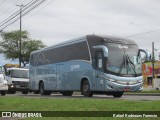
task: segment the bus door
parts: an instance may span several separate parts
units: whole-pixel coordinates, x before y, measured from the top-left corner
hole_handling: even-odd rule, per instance
[[[57,70],[56,74],[56,78],[57,90],[65,89],[63,88],[64,84],[64,79],[65,81],[64,72],[64,68],[63,64],[58,64],[56,67],[56,72]]]
[[[103,51],[97,51],[96,54],[96,62],[94,63],[96,63],[95,67],[96,67],[95,77],[96,81],[96,86],[97,90],[104,90],[105,83],[104,82],[103,78],[100,76],[104,74],[104,65],[105,67],[104,63],[105,64]]]

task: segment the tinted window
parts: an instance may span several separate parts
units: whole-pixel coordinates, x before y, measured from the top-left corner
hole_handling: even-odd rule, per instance
[[[89,54],[88,47],[86,43],[86,41],[84,42],[82,42],[78,44],[75,44],[76,52],[76,59],[89,60]]]
[[[85,60],[89,60],[90,57],[89,56],[88,46],[87,45],[85,40],[84,42],[82,42],[78,43],[65,46],[61,47],[48,50],[44,51],[43,52],[34,54],[33,60],[31,57],[31,65],[35,65],[36,66],[50,64],[61,62],[63,62],[71,60],[79,60],[77,59]]]

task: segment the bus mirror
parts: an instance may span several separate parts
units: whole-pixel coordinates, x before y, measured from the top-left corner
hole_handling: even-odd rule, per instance
[[[102,45],[97,45],[99,46],[93,46],[94,49],[102,49],[103,51],[104,57],[108,57],[108,48],[106,46]]]
[[[151,55],[149,51],[143,49],[139,49],[138,53],[138,57],[140,53],[141,52],[145,53],[146,56],[144,57],[146,58],[145,61],[150,61],[151,59]]]

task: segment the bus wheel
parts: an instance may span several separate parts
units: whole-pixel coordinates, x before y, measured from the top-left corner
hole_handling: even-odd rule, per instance
[[[4,96],[6,95],[7,91],[1,91],[1,95]]]
[[[11,94],[15,94],[16,92],[17,91],[14,90],[10,91]]]
[[[38,91],[34,91],[34,94],[39,94],[41,92]]]
[[[113,92],[113,97],[118,98],[122,97],[123,93],[124,92]]]
[[[83,81],[82,86],[82,94],[86,97],[92,97],[93,95],[93,94],[90,90],[90,86],[88,80],[84,80],[86,81]]]
[[[39,89],[41,95],[45,95],[44,87],[44,83],[42,82],[40,82]]]
[[[45,91],[44,84],[43,82],[40,82],[39,89],[41,95],[50,95],[51,93],[51,91]]]
[[[50,91],[45,91],[45,93],[43,94],[47,95],[51,95],[52,92]]]
[[[28,91],[22,91],[22,94],[28,94]]]
[[[64,96],[72,96],[73,92],[74,91],[62,91],[64,92],[59,92]]]

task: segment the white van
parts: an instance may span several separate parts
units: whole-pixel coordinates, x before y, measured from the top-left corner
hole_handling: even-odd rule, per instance
[[[9,89],[8,87],[8,93],[15,94],[17,90],[18,91],[22,91],[23,94],[28,94],[29,88],[29,69],[23,68],[10,68],[6,71],[8,71],[8,75],[6,77],[8,84]]]
[[[7,81],[5,79],[5,74],[4,69],[1,65],[0,67],[0,92],[2,96],[6,95],[8,88]]]
[[[153,78],[153,82],[154,90],[155,90],[159,91],[160,89],[160,78],[155,78],[154,80]]]

